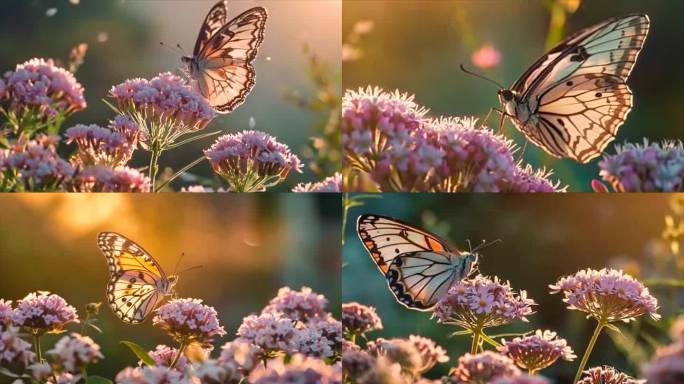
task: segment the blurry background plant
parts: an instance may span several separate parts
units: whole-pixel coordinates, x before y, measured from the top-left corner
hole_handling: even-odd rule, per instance
[[[620,130],[615,143],[641,143],[645,137],[652,141],[682,138],[679,128],[684,122],[684,118],[676,107],[682,103],[681,80],[677,63],[682,58],[671,52],[684,52],[684,41],[671,37],[681,35],[684,31],[676,16],[684,12],[684,4],[676,2],[649,2],[628,0],[617,3],[573,0],[541,0],[525,2],[435,1],[405,1],[380,0],[369,2],[350,1],[343,4],[342,36],[354,36],[359,24],[372,26],[367,33],[347,44],[348,59],[343,62],[343,90],[353,90],[370,85],[377,85],[388,91],[396,89],[413,94],[421,105],[429,107],[431,116],[458,116],[471,115],[483,118],[491,107],[497,106],[496,89],[462,73],[458,67],[461,63],[478,67],[478,71],[505,84],[511,84],[545,51],[570,33],[610,17],[633,13],[647,13],[653,22],[649,37],[629,82],[635,96],[635,107]],[[553,180],[559,180],[572,191],[591,191],[591,179],[599,177],[601,157],[584,166],[568,160],[555,160],[533,145],[527,145],[522,163],[553,170]],[[525,139],[507,123],[503,133],[521,147]],[[615,154],[618,149],[612,144],[605,154]],[[371,190],[374,185],[364,185],[363,190]],[[667,172],[672,170],[663,165],[662,170]]]
[[[158,45],[161,40],[170,45],[179,43],[188,50],[193,45],[202,20],[215,0],[195,0],[175,1],[173,8],[162,2],[144,2],[109,0],[96,3],[61,0],[57,3],[46,0],[31,1],[11,0],[4,3],[0,21],[0,37],[4,50],[0,65],[4,72],[33,57],[52,57],[68,76],[66,69],[76,71],[77,82],[84,86],[83,95],[88,105],[76,98],[60,115],[47,108],[47,120],[41,115],[41,130],[63,134],[65,129],[80,124],[94,124],[106,128],[115,114],[103,102],[112,86],[137,77],[149,79],[166,71],[173,71],[181,66],[179,53],[172,53]],[[321,93],[317,86],[310,83],[310,74],[302,60],[300,48],[304,42],[316,56],[318,62],[340,63],[340,0],[312,3],[305,0],[285,0],[265,4],[270,14],[267,35],[256,63],[258,80],[247,102],[230,115],[217,117],[201,133],[240,131],[254,119],[271,134],[289,145],[295,153],[308,148],[310,136],[319,135],[319,116],[297,110],[282,98],[283,90],[296,90],[303,95]],[[211,165],[198,159],[212,142],[205,139],[190,143],[172,156],[164,156],[157,174],[157,188],[188,164],[197,166],[172,183],[165,185],[166,190],[194,184],[203,184],[208,187],[218,183],[219,176],[213,173]],[[274,190],[288,191],[300,182],[317,182],[339,170],[339,160],[323,171],[295,173]],[[127,165],[146,174],[153,170],[149,166],[149,154],[144,151],[135,151]],[[254,4],[250,1],[231,0],[230,13],[235,15]],[[321,100],[339,102],[339,75],[336,84],[329,85],[330,95]],[[68,158],[70,147],[58,146],[56,153],[63,158]],[[2,78],[0,94],[11,89]],[[73,82],[60,80],[55,86],[65,87]],[[111,59],[121,56],[121,52],[129,52],[125,60]],[[313,21],[305,15],[314,11],[318,16]],[[49,40],[44,38],[56,30],[61,32]],[[331,63],[329,73],[340,73]],[[140,137],[140,143],[145,145],[145,137]],[[331,140],[337,137],[328,130]],[[181,23],[177,14],[185,15]],[[62,123],[68,115],[67,126]],[[5,107],[8,99],[0,102]],[[26,28],[27,20],[32,27]],[[329,144],[333,149],[340,146]]]
[[[447,350],[450,363],[437,365],[425,375],[433,379],[447,374],[457,363],[456,359],[471,350],[471,340],[467,335],[447,336],[455,330],[439,324],[427,314],[409,310],[397,304],[357,236],[354,223],[359,214],[369,212],[393,216],[421,226],[451,241],[456,247],[467,248],[466,240],[476,243],[482,240],[501,239],[502,243],[482,251],[480,273],[509,281],[514,290],[527,290],[527,296],[537,302],[528,324],[516,321],[489,331],[485,335],[506,334],[511,336],[491,337],[500,344],[502,337],[509,342],[522,333],[545,329],[556,332],[579,357],[570,362],[561,359],[537,373],[558,382],[571,382],[597,323],[586,319],[584,313],[566,309],[561,297],[549,294],[549,285],[586,267],[598,270],[605,267],[621,269],[643,283],[658,300],[660,320],[656,322],[648,316],[641,316],[629,324],[615,323],[621,332],[608,329],[601,333],[588,359],[586,368],[608,364],[633,377],[644,377],[642,369],[653,357],[657,348],[669,342],[668,331],[682,304],[684,286],[671,249],[683,238],[680,224],[684,218],[681,197],[670,203],[671,195],[633,194],[619,198],[605,194],[570,194],[561,199],[554,195],[512,195],[500,196],[469,194],[442,195],[438,194],[384,194],[380,198],[363,200],[363,206],[349,208],[343,255],[343,302],[356,302],[376,308],[383,328],[370,334],[369,338],[405,338],[412,334],[428,337]],[[661,240],[664,215],[669,216],[666,230]],[[363,194],[349,194],[350,201]],[[497,350],[486,341],[484,346],[491,350]]]
[[[126,365],[135,366],[137,359],[119,340],[131,340],[150,351],[160,344],[178,348],[175,341],[155,327],[151,318],[140,326],[126,325],[113,315],[105,300],[104,293],[108,275],[107,265],[96,244],[96,233],[106,230],[123,233],[143,245],[160,263],[167,273],[171,273],[181,254],[185,254],[179,269],[202,265],[202,268],[181,274],[177,291],[182,298],[202,298],[203,304],[216,308],[219,324],[228,333],[222,338],[216,337],[214,345],[218,347],[235,337],[243,318],[251,314],[259,314],[280,287],[287,285],[298,293],[301,286],[311,287],[312,291],[325,297],[327,306],[324,312],[339,320],[340,292],[340,224],[341,208],[338,196],[325,195],[287,194],[234,195],[228,196],[173,194],[154,196],[62,194],[29,195],[25,194],[0,196],[0,205],[4,213],[0,221],[0,252],[6,276],[0,282],[0,297],[13,301],[13,308],[29,292],[43,289],[59,295],[78,311],[78,324],[71,323],[64,328],[91,336],[100,347],[105,358],[88,369],[88,374],[112,377]],[[327,318],[308,319],[323,312],[314,307],[315,313],[305,315],[309,333],[298,333],[298,342],[307,346],[303,354],[326,353],[336,349],[317,342],[330,332],[332,322]],[[295,317],[298,301],[282,291],[281,300],[269,303],[273,311],[287,312]],[[83,325],[93,323],[84,308],[93,301],[103,302],[94,325],[103,330],[103,334]],[[68,333],[57,335],[47,333],[40,336],[44,353]],[[309,301],[320,302],[319,297],[304,290],[300,294]],[[4,328],[3,304],[0,300],[0,329]],[[188,347],[190,356],[201,351]],[[211,357],[216,358],[221,351],[216,349]]]

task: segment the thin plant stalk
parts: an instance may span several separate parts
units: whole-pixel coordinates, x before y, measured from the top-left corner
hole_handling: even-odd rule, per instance
[[[595,345],[602,330],[607,324],[607,322],[603,320],[599,320],[599,321],[595,330],[584,353],[575,376],[573,383],[577,383],[580,379],[581,375],[585,368],[588,361],[590,355]]]
[[[177,364],[185,350],[187,346],[187,342],[183,341],[180,345],[176,354],[173,360],[169,366],[169,368],[174,369]]]
[[[206,159],[206,157],[205,156],[201,156],[175,173],[168,179],[166,180],[155,189],[154,188],[154,192],[158,192],[164,188],[167,185],[190,169],[198,164],[202,161]]]
[[[471,346],[470,351],[471,354],[477,354],[480,342],[481,334],[481,329],[476,329],[471,333],[473,333]]]
[[[33,335],[34,343],[34,348],[38,361],[41,362],[43,361],[41,344],[40,341],[40,336],[34,333]]]

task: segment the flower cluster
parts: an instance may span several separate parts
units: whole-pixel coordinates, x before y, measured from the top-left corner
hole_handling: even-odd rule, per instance
[[[75,163],[82,166],[95,165],[103,165],[111,167],[123,166],[130,160],[136,145],[138,136],[136,128],[137,126],[124,118],[117,117],[111,129],[104,128],[97,125],[87,125],[79,124],[66,130],[67,143],[75,143],[78,148],[75,158]]]
[[[573,275],[561,278],[557,283],[550,285],[551,293],[563,293],[564,297],[563,301],[568,304],[568,308],[585,312],[590,316],[601,322],[629,321],[643,315],[649,315],[654,321],[661,317],[657,314],[658,306],[657,299],[650,294],[648,289],[639,281],[619,270],[605,268],[600,270],[587,269],[579,271]]]
[[[250,375],[249,382],[256,384],[306,383],[327,384],[338,384],[342,382],[342,374],[340,364],[329,365],[319,359],[310,358],[300,354],[295,354],[287,365],[282,359],[278,359],[268,366],[268,368],[256,370]]]
[[[516,320],[527,321],[527,317],[533,313],[532,307],[536,303],[531,299],[527,298],[526,291],[515,293],[508,282],[502,282],[496,277],[492,279],[479,275],[472,279],[462,280],[453,285],[445,296],[437,303],[433,313],[440,323],[454,324],[468,330],[476,331],[485,328],[503,325]]]
[[[0,330],[0,365],[9,365],[18,364],[26,366],[35,358],[35,354],[31,350],[31,344],[23,340],[19,335],[19,329],[15,327],[9,327],[3,330]]]
[[[357,336],[362,336],[369,332],[383,329],[382,321],[373,307],[366,306],[359,303],[354,302],[342,304],[342,322],[345,335],[353,339]]]
[[[488,384],[495,380],[503,378],[513,377],[522,374],[512,360],[505,356],[489,351],[478,354],[466,354],[458,359],[458,364],[453,369],[450,374],[450,378],[457,383],[478,384]]]
[[[584,377],[576,384],[604,384],[602,383],[611,384],[645,384],[645,381],[641,380],[637,380],[624,373],[620,372],[612,367],[606,366],[596,367],[584,371]],[[658,381],[654,381],[654,383],[661,383]]]
[[[75,308],[71,306],[60,296],[44,291],[30,293],[18,302],[13,314],[13,323],[17,326],[27,328],[33,335],[41,335],[48,332],[57,332],[62,331],[67,324],[79,322]]]
[[[183,79],[170,73],[163,73],[149,80],[140,78],[128,80],[113,87],[110,91],[110,95],[116,102],[119,111],[131,117],[138,125],[140,129],[140,139],[144,148],[151,148],[155,147],[164,148],[173,143],[180,137],[188,133],[204,128],[215,116],[215,112],[204,98],[189,87]]]
[[[5,191],[49,191],[57,189],[65,183],[74,174],[74,167],[68,162],[59,157],[56,150],[59,139],[53,136],[39,136],[34,140],[17,142],[8,149],[0,151],[0,184]]]
[[[68,191],[81,192],[147,192],[151,191],[151,183],[150,179],[139,171],[125,166],[120,166],[113,168],[103,165],[92,165],[84,168],[74,175],[67,185]]]
[[[0,331],[1,331],[12,324],[13,314],[12,301],[7,301],[3,299],[0,299]]]
[[[82,368],[90,364],[94,364],[104,357],[100,351],[100,347],[88,336],[83,336],[77,333],[72,333],[71,336],[66,336],[62,338],[55,344],[54,348],[48,351],[48,354],[53,356],[55,362],[67,372],[73,373],[80,372]]]
[[[670,333],[673,343],[657,349],[651,361],[647,363],[643,370],[643,374],[647,383],[669,384],[681,382],[684,378],[684,340],[682,333],[682,328],[684,325],[684,315],[680,315],[676,322],[671,326]]]
[[[283,181],[291,171],[301,172],[302,165],[298,157],[291,153],[287,145],[280,143],[273,137],[263,132],[250,130],[223,136],[217,139],[213,145],[204,152],[215,172],[226,180],[229,185],[231,191],[241,192],[262,191]]]
[[[66,116],[86,108],[86,102],[83,95],[83,87],[76,80],[72,73],[58,66],[51,60],[35,58],[24,63],[17,65],[14,71],[7,72],[0,80],[0,101],[4,106],[4,113],[15,130],[27,129],[29,125],[36,124],[44,125],[63,120]]]
[[[403,371],[411,377],[415,377],[430,370],[438,363],[443,363],[449,360],[445,350],[438,345],[432,340],[427,338],[415,335],[410,335],[408,339],[387,339],[379,338],[373,341],[369,341],[366,346],[367,351],[370,355],[375,357],[384,356],[401,366]]]
[[[306,321],[312,318],[323,316],[328,303],[327,299],[323,295],[317,294],[308,287],[302,287],[300,291],[296,291],[292,290],[288,287],[283,287],[278,291],[278,295],[270,301],[268,305],[264,308],[264,312],[279,312],[292,319],[299,321]]]
[[[445,192],[468,191],[495,192],[503,191],[522,192],[540,192],[565,190],[549,180],[550,172],[532,170],[529,166],[522,167],[514,159],[513,154],[516,149],[512,141],[483,127],[478,127],[476,119],[456,117],[435,119],[426,117],[427,110],[417,105],[411,96],[397,92],[387,93],[378,88],[370,87],[356,91],[348,90],[343,99],[342,124],[342,136],[346,165],[368,175],[381,191],[436,191]]]
[[[319,182],[313,183],[301,183],[296,186],[291,190],[294,192],[342,192],[342,177],[341,173],[337,172],[332,176],[328,177],[323,180]]]
[[[214,308],[202,304],[202,300],[196,299],[174,299],[163,305],[156,310],[156,314],[153,320],[153,324],[159,327],[170,335],[178,342],[184,344],[195,342],[202,344],[207,344],[213,341],[214,336],[222,336],[226,334],[224,328],[219,325],[218,315]]]
[[[556,333],[548,330],[543,331],[537,330],[534,334],[522,337],[517,337],[509,341],[504,340],[498,350],[502,354],[507,356],[513,360],[518,366],[531,372],[536,372],[551,365],[560,358],[569,361],[575,360],[576,356],[565,340],[557,337]]]
[[[599,174],[605,181],[609,182],[616,191],[627,192],[673,192],[682,191],[684,184],[684,147],[681,142],[648,143],[648,141],[644,141],[643,145],[629,143],[617,148],[617,153],[613,155],[605,155],[599,164],[601,169]]]
[[[188,365],[188,358],[183,354],[179,354],[178,348],[174,348],[161,344],[163,345],[157,345],[154,350],[148,352],[148,355],[154,360],[156,365],[161,366],[170,367],[177,355],[179,356],[178,360],[175,365],[175,369],[181,372],[185,371]],[[139,362],[139,366],[143,364],[143,362]]]

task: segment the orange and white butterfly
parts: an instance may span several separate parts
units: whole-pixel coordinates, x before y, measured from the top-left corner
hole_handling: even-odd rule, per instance
[[[363,244],[378,267],[385,277],[391,291],[399,303],[409,308],[424,311],[431,310],[446,293],[453,284],[476,273],[478,256],[474,251],[464,252],[450,248],[447,243],[435,235],[393,218],[374,214],[366,214],[359,217],[357,223],[357,232]]]
[[[110,274],[110,278],[107,287],[107,298],[112,311],[124,322],[134,324],[143,322],[166,298],[175,294],[174,288],[177,281],[177,275],[167,276],[155,259],[139,245],[127,238],[119,234],[111,232],[103,232],[98,235],[98,245],[107,260]]]
[[[497,93],[503,109],[502,114],[509,117],[517,128],[531,141],[555,157],[573,159],[581,163],[586,163],[600,155],[609,143],[614,140],[618,129],[624,122],[633,105],[632,93],[626,82],[649,31],[649,17],[644,13],[612,18],[573,34],[539,59],[508,89],[502,89]]]
[[[183,56],[182,60],[188,67],[189,74],[199,92],[207,99],[212,107],[219,113],[228,113],[244,102],[254,85],[256,75],[252,64],[257,55],[257,51],[263,40],[267,15],[266,9],[262,7],[254,7],[244,12],[231,20],[228,20],[227,0],[222,0],[215,4],[207,15],[197,38],[192,57]]]

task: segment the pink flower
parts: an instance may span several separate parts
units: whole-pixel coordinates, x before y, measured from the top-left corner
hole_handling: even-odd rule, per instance
[[[555,332],[537,330],[534,334],[527,336],[517,337],[510,341],[502,341],[502,346],[498,348],[499,353],[507,356],[513,360],[518,366],[531,372],[535,372],[550,366],[560,358],[569,361],[573,361],[576,357],[571,347],[569,347],[564,339],[558,338]]]
[[[53,356],[57,364],[69,373],[80,373],[82,369],[86,366],[97,362],[104,357],[100,351],[100,346],[95,343],[90,337],[81,335],[73,332],[70,336],[66,336],[60,339],[51,350],[47,351],[48,354]]]
[[[362,336],[369,332],[383,329],[382,321],[374,308],[354,302],[342,304],[342,323],[345,336],[349,337]]]
[[[386,358],[395,363],[400,365],[403,372],[410,377],[416,377],[423,372],[424,364],[424,359],[415,343],[406,339],[387,339],[379,338],[373,341],[369,341],[366,346],[369,353],[377,357],[381,356]]]
[[[60,158],[56,151],[56,145],[60,139],[50,136],[40,136],[36,139],[25,143],[20,142],[3,152],[0,158],[0,167],[5,179],[3,183],[8,191],[51,191],[57,189],[74,174],[74,168],[70,163]]]
[[[137,145],[140,133],[140,128],[138,124],[132,119],[126,115],[117,115],[114,120],[110,121],[109,127],[113,131],[118,133],[124,136],[127,143],[128,143],[135,149]]]
[[[183,384],[187,383],[181,372],[162,366],[147,366],[139,368],[134,368],[128,367],[117,374],[115,380],[117,384]]]
[[[47,332],[57,332],[62,331],[67,324],[79,322],[75,308],[67,304],[65,300],[59,296],[45,291],[37,291],[29,294],[22,299],[18,301],[13,317],[13,323],[18,326],[27,328],[35,335],[41,335]]]
[[[491,68],[497,66],[501,61],[501,53],[490,43],[486,43],[471,55],[471,60],[474,65],[480,68],[485,69]]]
[[[31,350],[31,344],[21,339],[19,335],[19,329],[15,327],[10,327],[0,330],[0,364],[4,365],[19,364],[26,366],[35,359],[35,355]]]
[[[53,377],[48,378],[46,384],[75,384],[79,383],[82,379],[81,375],[74,374],[67,372],[62,372]]]
[[[483,276],[476,276],[475,278],[459,281],[450,288],[446,296],[439,300],[434,310],[434,315],[440,323],[453,324],[469,330],[475,330],[507,324],[516,320],[527,321],[526,317],[533,313],[532,306],[536,304],[532,299],[528,299],[525,291],[514,292],[508,282],[502,283],[496,276],[493,280]]]
[[[274,313],[266,312],[257,316],[251,315],[244,318],[237,332],[240,339],[261,348],[262,354],[268,357],[272,356],[279,352],[295,352],[299,346],[298,334],[299,330],[296,328],[293,320],[279,313]]]
[[[521,372],[509,358],[490,351],[474,355],[468,353],[459,358],[457,366],[451,371],[450,376],[459,383],[468,384],[489,384],[493,381],[502,378],[519,376]]]
[[[328,304],[328,300],[322,295],[315,293],[308,287],[303,287],[298,291],[293,291],[288,287],[284,287],[279,289],[277,296],[270,300],[269,304],[264,308],[262,312],[279,312],[292,319],[297,321],[301,321],[305,322],[312,318],[325,315],[325,309]]]
[[[165,345],[157,345],[153,351],[149,351],[148,354],[155,362],[156,366],[170,367],[178,352],[176,348],[169,347]],[[182,353],[174,368],[176,370],[180,372],[185,372],[188,365],[188,361],[187,357]],[[142,366],[142,362],[138,364]]]
[[[507,377],[499,378],[492,382],[492,384],[551,384],[551,381],[543,377],[539,376],[529,376],[524,374],[519,376]]]
[[[275,138],[263,132],[250,130],[232,134],[225,135],[217,139],[213,145],[204,152],[215,172],[224,178],[228,183],[231,190],[237,192],[262,191],[283,181],[291,171],[301,172],[302,165],[298,157],[291,153],[287,145],[277,142]]]
[[[438,363],[443,363],[448,362],[449,358],[445,350],[437,344],[431,339],[416,335],[410,335],[408,339],[416,348],[421,357],[422,361],[418,372],[426,372],[432,368]]]
[[[0,331],[12,324],[13,310],[12,305],[12,301],[5,300],[0,298]]]
[[[346,377],[350,378],[352,382],[356,382],[362,376],[371,370],[375,364],[375,358],[365,351],[359,350],[344,350],[342,354],[342,362],[343,372]]]
[[[301,183],[296,186],[291,190],[294,192],[342,192],[342,177],[341,173],[337,172],[332,176],[328,177],[319,182],[313,183]]]
[[[645,140],[643,145],[629,143],[617,148],[617,153],[613,155],[605,155],[599,163],[601,170],[599,174],[603,179],[611,184],[616,191],[625,192],[673,192],[682,191],[684,184],[684,148],[681,142],[649,143]]]
[[[133,153],[134,147],[134,142],[128,141],[127,135],[92,124],[88,125],[79,124],[66,130],[67,143],[76,143],[78,151],[75,157],[77,164],[86,166],[91,165],[103,165],[111,167],[123,166],[129,161]]]
[[[222,346],[220,355],[217,361],[223,366],[230,366],[244,375],[248,374],[258,365],[261,358],[261,348],[240,338],[238,338],[230,342],[227,343]]]
[[[60,116],[64,117],[85,108],[86,102],[83,96],[83,87],[76,80],[72,73],[62,68],[56,66],[52,60],[34,58],[22,64],[17,65],[16,70],[5,73],[4,81],[0,87],[0,99],[6,99],[9,103],[8,107],[20,120],[32,113],[35,118],[44,121],[53,120]]]
[[[260,384],[274,384],[291,383],[314,384],[338,384],[342,383],[342,368],[340,363],[329,365],[319,359],[308,358],[301,355],[295,354],[287,364],[280,360],[271,361],[266,369],[253,372],[249,379],[249,383]]]
[[[552,170],[540,169],[535,170],[529,165],[523,167],[518,167],[515,174],[512,182],[510,186],[506,188],[506,192],[524,193],[563,192],[567,191],[567,186],[561,186],[558,181],[551,181],[550,178],[553,174]]]
[[[682,330],[684,323],[684,316],[680,315],[677,321],[671,326],[670,333],[673,340],[672,344],[667,346],[658,348],[651,361],[647,363],[643,369],[643,375],[647,383],[662,384],[672,384],[681,382],[684,377],[684,342]]]
[[[181,188],[181,192],[193,193],[206,193],[223,192],[227,192],[224,188],[220,188],[216,190],[210,187],[206,187],[201,185],[190,185],[192,186],[183,187]]]
[[[236,365],[229,364],[223,364],[216,360],[208,359],[194,365],[194,379],[199,380],[196,382],[203,384],[237,384],[241,383],[244,377],[243,375]]]
[[[618,371],[612,367],[606,366],[601,367],[595,367],[584,371],[585,376],[576,383],[579,384],[645,384],[645,381],[641,380],[637,380],[623,373]],[[655,384],[660,383],[657,381],[652,382]]]
[[[73,178],[68,185],[68,189],[75,192],[149,192],[151,188],[151,184],[149,178],[137,170],[123,166],[112,168],[102,165],[96,165],[87,167],[75,174]]]
[[[650,294],[648,288],[632,277],[619,270],[605,268],[599,271],[591,269],[582,270],[572,275],[561,278],[556,284],[550,285],[551,293],[563,293],[564,297],[563,301],[568,304],[568,308],[585,312],[599,322],[630,321],[642,315],[648,315],[656,321],[661,317],[656,313],[658,309],[657,299]]]
[[[226,334],[224,328],[219,325],[219,321],[215,309],[209,306],[202,304],[202,300],[196,299],[174,299],[163,305],[156,310],[156,314],[153,320],[153,324],[159,327],[170,335],[177,341],[182,343],[195,342],[204,344],[211,343],[214,336],[222,336]]]
[[[323,358],[330,358],[340,355],[343,341],[341,323],[330,315],[324,315],[310,319],[303,327],[300,326],[295,336],[296,342],[298,344],[297,351],[305,355]]]

